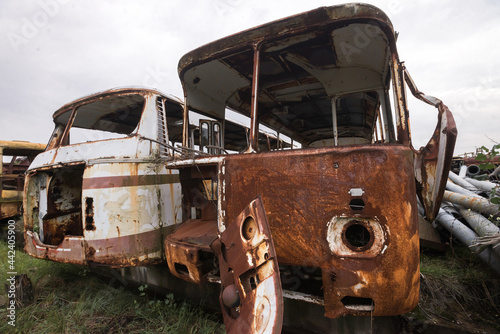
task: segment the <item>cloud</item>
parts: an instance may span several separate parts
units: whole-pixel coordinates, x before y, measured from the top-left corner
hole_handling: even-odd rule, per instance
[[[3,79],[0,84],[0,115],[10,120],[0,122],[1,139],[21,139],[45,143],[52,130],[51,115],[60,106],[84,95],[119,86],[146,84],[181,97],[182,91],[177,74],[177,62],[183,54],[206,43],[257,25],[318,7],[332,5],[332,1],[290,1],[286,3],[257,0],[250,2],[238,0],[182,1],[87,1],[49,0],[25,1],[5,0],[0,3],[0,69]],[[485,143],[484,134],[496,136],[498,124],[498,94],[481,95],[483,82],[491,82],[489,89],[497,89],[500,84],[499,72],[500,52],[496,39],[500,26],[500,4],[492,1],[424,1],[414,2],[390,0],[372,2],[386,12],[399,33],[398,49],[419,88],[426,93],[442,99],[461,118],[456,152],[469,151]],[[432,110],[419,111],[420,107],[415,107],[412,122],[414,139],[426,143],[435,125],[436,113]],[[471,104],[471,96],[479,100],[476,106],[468,108],[469,118],[465,117],[458,111]]]

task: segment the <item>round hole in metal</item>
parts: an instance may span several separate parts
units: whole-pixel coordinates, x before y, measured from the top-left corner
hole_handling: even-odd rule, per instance
[[[371,227],[367,224],[354,220],[345,225],[343,233],[343,239],[347,246],[352,249],[356,251],[362,251],[366,250],[372,246],[373,242],[373,233]]]
[[[253,218],[254,217],[248,216],[245,220],[242,225],[242,236],[247,240],[251,240],[255,235],[257,231],[257,224]]]

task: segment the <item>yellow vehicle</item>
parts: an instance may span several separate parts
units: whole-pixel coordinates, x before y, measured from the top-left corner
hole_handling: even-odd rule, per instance
[[[0,140],[0,220],[2,223],[2,229],[5,228],[10,220],[15,221],[15,226],[17,234],[16,240],[18,244],[22,244],[22,219],[19,219],[22,212],[23,193],[24,183],[24,174],[29,165],[36,155],[44,150],[46,145],[21,141],[8,141]]]

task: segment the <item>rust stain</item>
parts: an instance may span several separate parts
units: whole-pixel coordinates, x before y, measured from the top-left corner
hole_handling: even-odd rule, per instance
[[[197,219],[195,220],[188,220],[180,225],[176,231],[165,238],[165,253],[168,266],[173,275],[184,280],[194,283],[201,283],[204,279],[209,270],[213,269],[213,263],[208,267],[204,261],[203,254],[207,255],[212,252],[209,245],[217,238],[217,222],[214,220],[205,220]]]
[[[234,220],[227,228],[219,239],[213,242],[212,247],[218,256],[221,278],[221,290],[220,301],[227,333],[281,333],[283,310],[283,301],[278,263],[262,200],[259,196],[249,204]]]
[[[325,313],[329,318],[348,314],[365,315],[371,312],[346,305],[341,301],[346,297],[352,297],[354,301],[372,300],[374,304],[373,315],[390,315],[408,311],[415,307],[418,294],[418,284],[408,286],[418,275],[418,226],[412,161],[406,158],[412,153],[410,148],[403,146],[355,147],[345,147],[299,151],[289,151],[260,154],[260,159],[255,159],[250,155],[228,156],[225,160],[225,173],[219,182],[226,182],[225,199],[222,199],[222,208],[226,213],[226,227],[230,228],[229,222],[236,220],[246,203],[259,194],[267,211],[267,216],[280,265],[318,268],[322,273],[323,288],[317,292],[325,301]],[[346,245],[351,257],[342,252],[332,252],[327,238],[330,220],[334,217],[345,217],[346,221],[376,221],[380,228],[366,229],[367,243],[359,246],[357,238],[363,237],[363,228],[354,229],[352,237],[347,233],[348,227],[341,229],[339,242]],[[349,205],[353,198],[349,191],[354,188],[362,188],[364,207],[360,210],[352,210]],[[391,278],[391,284],[378,280],[380,274]],[[324,166],[338,165],[338,169],[323,168],[323,174],[316,171]],[[377,244],[377,252],[372,252]]]

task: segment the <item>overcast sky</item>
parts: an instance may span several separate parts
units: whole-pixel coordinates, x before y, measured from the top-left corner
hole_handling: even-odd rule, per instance
[[[177,72],[178,61],[182,55],[197,47],[214,40],[263,23],[319,7],[342,3],[336,1],[296,0],[280,1],[258,0],[228,0],[110,1],[42,0],[32,1],[0,0],[0,140],[23,140],[46,143],[53,129],[52,113],[64,104],[88,94],[112,88],[137,85],[152,87],[179,97],[183,95]],[[388,15],[399,34],[398,45],[400,59],[404,61],[419,89],[425,93],[440,98],[455,115],[459,133],[455,153],[471,152],[483,145],[490,147],[496,142],[500,142],[500,36],[500,1],[491,0],[477,1],[415,1],[381,0],[369,2],[383,10]],[[419,102],[410,104],[412,134],[415,147],[420,147],[428,141],[437,121],[437,111]]]

